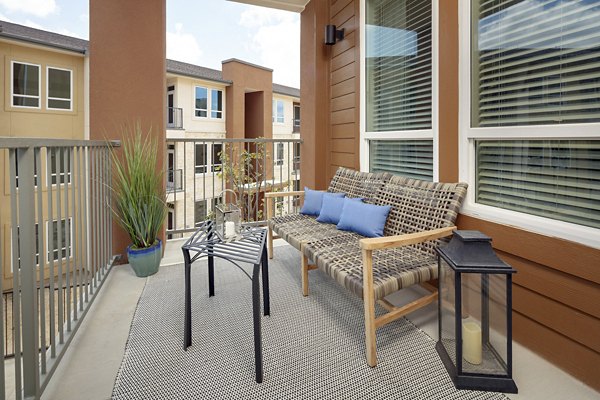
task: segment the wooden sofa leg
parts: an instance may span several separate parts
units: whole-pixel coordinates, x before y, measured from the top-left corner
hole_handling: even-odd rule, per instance
[[[309,294],[309,287],[308,276],[309,266],[308,259],[304,253],[302,253],[302,264],[301,262],[302,268],[302,288],[303,296],[308,296]]]
[[[270,226],[268,228],[268,235],[267,239],[268,245],[268,255],[269,259],[272,259],[274,255],[273,254],[273,232]]]
[[[377,364],[376,341],[375,308],[375,299],[373,287],[372,250],[363,250],[363,295],[365,315],[365,328],[366,356],[368,365],[374,368]]]

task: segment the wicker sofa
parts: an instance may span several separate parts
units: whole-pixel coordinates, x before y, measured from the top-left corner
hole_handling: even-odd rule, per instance
[[[321,269],[350,291],[364,300],[365,315],[366,354],[368,364],[373,367],[377,365],[376,347],[376,329],[436,300],[437,289],[430,281],[437,278],[437,257],[434,249],[444,237],[451,235],[458,212],[467,190],[466,183],[438,183],[416,180],[392,175],[388,173],[366,173],[339,167],[328,188],[328,192],[343,192],[349,197],[359,197],[372,204],[392,206],[385,225],[383,238],[366,238],[352,232],[337,230],[336,225],[317,222],[315,217],[299,214],[272,217],[272,198],[284,196],[303,196],[304,192],[279,192],[266,194],[269,225],[269,257],[273,257],[272,241],[275,233],[301,252],[302,284],[303,295],[308,296],[308,271],[317,268]],[[396,307],[384,299],[389,294],[418,283],[429,290],[429,294],[402,307]],[[389,312],[376,318],[375,313],[375,301]]]

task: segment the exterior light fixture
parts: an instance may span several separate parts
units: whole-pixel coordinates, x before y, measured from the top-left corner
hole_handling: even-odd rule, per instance
[[[438,255],[439,288],[438,307],[439,339],[435,347],[457,389],[465,389],[517,393],[518,389],[512,377],[512,274],[517,271],[498,258],[491,245],[491,238],[478,231],[455,231],[451,240],[447,246],[437,249]]]
[[[325,44],[328,45],[333,45],[338,41],[343,39],[344,37],[344,29],[337,30],[335,25],[326,25],[325,30]]]

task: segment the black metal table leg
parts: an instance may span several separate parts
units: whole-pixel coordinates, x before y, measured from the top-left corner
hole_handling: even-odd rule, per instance
[[[209,297],[215,296],[214,295],[214,263],[213,250],[213,246],[209,245],[207,248],[208,260],[208,269]],[[213,231],[211,229],[208,234],[208,239],[209,241],[213,239],[214,235]]]
[[[263,379],[262,343],[260,305],[260,287],[259,282],[260,264],[255,264],[254,266],[252,280],[252,292],[253,310],[254,332],[255,363],[256,383],[262,383]]]
[[[214,258],[211,254],[208,257],[208,267],[209,293],[209,297],[215,296],[214,295]]]
[[[191,265],[189,251],[184,248],[183,253],[185,265],[185,300],[184,323],[184,351],[192,344],[191,309]]]
[[[266,242],[262,254],[262,260],[261,264],[262,268],[262,275],[263,297],[264,316],[270,315],[270,298],[269,289],[268,266],[268,255],[266,247]]]

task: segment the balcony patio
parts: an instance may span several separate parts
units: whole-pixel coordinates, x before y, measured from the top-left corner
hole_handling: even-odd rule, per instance
[[[39,277],[56,296],[31,297],[36,288],[25,285],[26,279],[37,279],[21,267],[21,320],[12,318],[16,299],[4,297],[3,355],[21,346],[23,353],[5,359],[3,372],[6,399],[23,398],[18,388],[30,384],[30,368],[37,369],[44,399],[206,398],[208,392],[217,397],[286,398],[341,398],[503,398],[499,394],[455,390],[434,348],[437,337],[437,303],[433,303],[389,325],[379,336],[381,359],[377,368],[369,368],[364,360],[363,304],[319,270],[311,272],[313,286],[310,297],[302,297],[299,252],[279,238],[275,242],[274,257],[270,262],[272,315],[263,319],[264,381],[260,386],[254,382],[250,318],[250,285],[241,272],[220,261],[216,263],[217,297],[206,296],[206,259],[193,264],[193,346],[183,353],[183,268],[182,243],[200,221],[211,217],[211,213],[191,214],[194,218],[173,219],[166,235],[170,235],[159,273],[144,279],[136,277],[129,265],[114,265],[110,238],[109,187],[104,182],[110,175],[110,161],[104,142],[50,141],[46,143],[3,139],[9,157],[19,157],[18,195],[13,197],[12,207],[37,193],[38,176],[47,175],[46,182],[60,182],[30,206],[19,206],[10,216],[21,221],[34,203],[39,216],[46,201],[56,203],[57,218],[69,216],[77,241],[67,235],[48,246],[67,249],[73,265],[53,276],[46,267]],[[277,141],[261,139],[254,141],[218,141],[226,154],[228,145],[238,146],[237,151],[258,151],[261,143],[269,149],[256,158],[262,182],[238,180],[236,186],[226,171],[245,167],[235,161],[239,157],[219,158],[218,166],[185,164],[179,171],[178,187],[169,186],[173,165],[165,169],[166,188],[177,202],[176,193],[190,203],[218,199],[216,189],[207,197],[207,186],[234,187],[241,196],[245,220],[264,225],[267,204],[263,201],[264,191],[296,189],[292,182],[301,163],[294,141],[286,142],[285,156],[271,157],[277,153]],[[516,342],[514,346],[514,377],[520,392],[508,398],[538,399],[597,399],[597,392]],[[406,304],[423,295],[422,287],[404,289],[385,298],[394,305]],[[276,215],[297,211],[299,203],[290,199],[277,202]],[[170,140],[173,147],[183,152],[205,142]],[[33,242],[18,240],[20,255],[35,247]],[[28,348],[30,342],[45,343],[47,351]],[[64,179],[53,178],[53,171],[69,171]],[[32,168],[46,158],[47,165],[42,171]],[[194,183],[186,186],[186,175],[194,176]],[[90,192],[92,201],[86,204],[84,194]],[[90,213],[77,213],[87,207]],[[14,335],[23,341],[13,343]]]
[[[166,253],[159,274],[147,279],[137,279],[128,265],[115,266],[108,276],[105,285],[43,395],[42,399],[106,399],[111,397],[116,377],[122,362],[130,328],[139,299],[145,289],[164,281],[172,269],[182,269],[181,239],[168,242]],[[515,363],[514,377],[519,387],[519,394],[508,397],[517,399],[595,399],[599,394],[525,348],[515,343],[514,351]],[[299,369],[282,371],[270,361],[281,350],[265,347],[265,378],[264,385],[285,387],[290,384],[291,376],[301,373],[311,376],[315,381],[310,385],[318,385],[320,380],[326,381],[331,368],[336,368],[325,359],[308,356],[294,366]],[[281,269],[299,272],[299,253],[281,240],[275,242],[275,256],[270,267],[273,271]],[[411,315],[407,318],[432,338],[437,338],[436,307],[432,305]],[[376,387],[391,377],[384,374],[378,375],[377,370],[388,371],[403,366],[403,355],[399,354],[377,367],[366,387]],[[212,370],[210,363],[219,364],[236,363],[235,368],[243,370],[248,385],[259,387],[253,380],[253,367],[251,358],[241,356],[233,360],[210,361],[205,369]],[[225,337],[213,337],[205,348],[210,349],[219,346],[238,349],[239,353],[251,354],[251,343],[228,342]],[[274,311],[280,308],[275,303],[281,296],[281,292],[289,291],[301,298],[300,289],[297,285],[289,287],[272,287]],[[217,271],[221,278],[217,281],[225,286],[228,279],[238,281],[241,274],[232,268]],[[310,317],[304,321],[314,336],[327,331],[329,327],[320,325]],[[215,398],[231,398],[236,396],[236,388],[231,384],[214,393]],[[189,394],[195,392],[192,382],[212,380],[214,375],[184,378],[183,387],[188,383]],[[333,353],[343,353],[348,350],[340,342],[340,347],[313,349],[324,354]],[[422,363],[415,363],[404,368],[426,371],[432,366]],[[231,311],[250,320],[250,302],[246,309]],[[297,388],[297,398],[307,398],[310,387]],[[249,284],[244,280],[244,287],[227,286],[220,290],[240,290],[249,291]],[[183,308],[183,295],[182,290],[168,301],[179,303]],[[267,322],[274,325],[283,317],[274,312]],[[320,398],[337,398],[335,392],[315,394]],[[375,395],[368,397],[365,392],[352,398],[379,398]],[[398,301],[405,301],[415,294],[405,293]],[[206,283],[193,281],[201,291]],[[142,369],[153,369],[159,366],[139,365]],[[199,262],[194,268],[202,269],[207,262]],[[197,326],[193,335],[199,335],[203,327]],[[168,365],[168,371],[176,370],[177,365]],[[214,360],[213,355],[206,353],[206,360]],[[204,349],[203,344],[196,342],[200,352]],[[181,391],[180,398],[192,398]],[[327,281],[327,277],[323,275],[315,279]],[[312,298],[302,298],[301,301],[314,302]],[[203,301],[209,301],[203,292],[201,296]],[[273,330],[265,328],[265,337]],[[401,334],[395,340],[402,342]],[[463,396],[473,395],[464,391]],[[248,339],[252,333],[247,329]],[[342,387],[347,383],[339,382]]]

